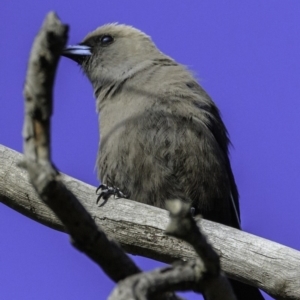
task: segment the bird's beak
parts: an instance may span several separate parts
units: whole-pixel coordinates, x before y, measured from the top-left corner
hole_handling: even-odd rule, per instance
[[[85,45],[69,45],[63,50],[62,55],[71,59],[79,63],[81,63],[85,57],[90,56],[92,55],[90,47]]]

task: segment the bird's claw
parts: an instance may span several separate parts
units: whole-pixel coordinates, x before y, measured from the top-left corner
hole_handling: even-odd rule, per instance
[[[127,198],[127,196],[123,193],[121,192],[119,188],[107,186],[106,184],[102,184],[97,188],[96,193],[98,195],[96,203],[97,203],[97,205],[100,200],[101,199],[108,200],[111,195],[115,195],[114,196],[115,199],[122,198]],[[99,195],[98,192],[101,191],[101,192]]]

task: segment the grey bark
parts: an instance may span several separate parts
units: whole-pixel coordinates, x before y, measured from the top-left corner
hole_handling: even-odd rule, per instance
[[[204,220],[200,220],[200,226],[206,236],[220,256],[222,268],[228,276],[259,287],[277,299],[300,299],[300,252],[280,244],[219,224]],[[76,196],[98,225],[100,225],[109,237],[115,239],[129,253],[143,256],[167,263],[173,262],[178,259],[187,260],[197,256],[191,247],[184,242],[172,237],[166,236],[164,232],[169,220],[167,211],[161,209],[125,199],[110,199],[104,204],[100,202],[100,207],[96,205],[95,187],[89,185],[67,175],[62,174],[62,181],[71,192]],[[22,159],[22,155],[4,146],[0,146],[0,201],[6,205],[38,222],[57,230],[64,231],[64,227],[54,214],[39,198],[29,182],[26,172],[17,167],[17,162]]]

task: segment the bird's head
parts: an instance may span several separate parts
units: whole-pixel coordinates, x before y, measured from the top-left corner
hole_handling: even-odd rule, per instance
[[[82,68],[93,84],[102,84],[106,81],[120,79],[125,76],[128,76],[142,65],[154,58],[162,55],[151,40],[151,38],[139,30],[130,26],[114,24],[108,24],[98,28],[86,36],[80,44],[66,47],[61,55],[68,57],[80,64]]]

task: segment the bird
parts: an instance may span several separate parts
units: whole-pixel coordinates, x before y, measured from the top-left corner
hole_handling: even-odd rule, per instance
[[[140,30],[128,25],[111,23],[102,26],[89,33],[79,44],[68,46],[64,49],[62,55],[77,62],[92,84],[99,121],[100,142],[97,154],[96,166],[99,180],[110,185],[101,185],[107,194],[114,193],[125,195],[130,199],[165,209],[166,200],[178,199],[192,206],[195,215],[201,215],[206,219],[240,229],[239,194],[230,163],[229,154],[230,139],[218,107],[200,85],[190,70],[159,50],[150,37]],[[264,299],[257,288],[232,280],[231,282],[237,299],[252,300]]]

